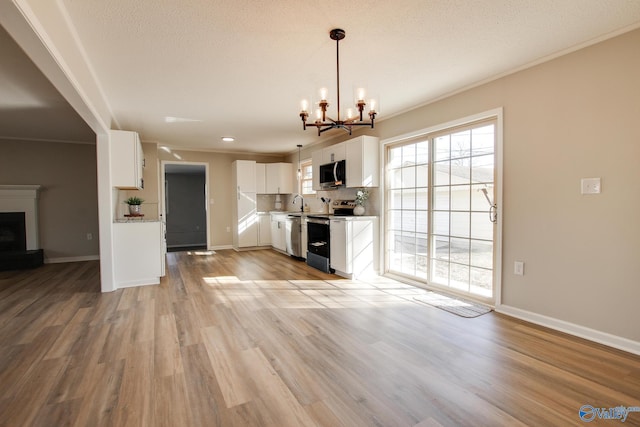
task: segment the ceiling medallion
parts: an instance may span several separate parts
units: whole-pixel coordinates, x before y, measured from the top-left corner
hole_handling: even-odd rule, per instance
[[[363,121],[363,112],[367,104],[364,99],[365,95],[364,89],[358,88],[355,95],[356,100],[355,104],[359,114],[354,114],[352,109],[347,109],[347,114],[345,120],[341,119],[340,104],[340,80],[339,57],[339,41],[345,38],[345,31],[341,29],[334,29],[330,31],[330,38],[336,41],[336,59],[337,81],[336,103],[337,107],[337,118],[333,119],[327,116],[327,108],[329,104],[327,100],[327,89],[320,89],[320,100],[317,104],[316,115],[316,120],[311,123],[306,123],[309,116],[308,110],[310,102],[306,100],[302,100],[302,110],[299,115],[303,123],[303,130],[306,130],[307,126],[315,126],[318,130],[318,137],[327,130],[336,129],[342,129],[346,131],[351,135],[353,126],[367,126],[374,127],[374,121],[377,113],[375,109],[375,100],[371,99],[369,102],[369,121]]]

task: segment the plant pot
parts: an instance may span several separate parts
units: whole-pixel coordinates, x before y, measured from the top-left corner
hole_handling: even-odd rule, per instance
[[[353,210],[353,214],[357,216],[361,216],[364,215],[365,211],[365,209],[363,205],[356,205]]]
[[[132,215],[140,215],[141,213],[141,205],[129,205],[129,214]]]

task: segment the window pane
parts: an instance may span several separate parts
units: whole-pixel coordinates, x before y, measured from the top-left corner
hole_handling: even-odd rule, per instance
[[[469,264],[469,257],[470,241],[467,239],[451,238],[450,243],[450,261],[465,264]]]
[[[429,144],[428,140],[426,140],[416,144],[416,160],[417,164],[428,164],[429,158],[429,149],[428,151]]]
[[[416,184],[414,184],[418,187],[427,187],[429,183],[429,170],[428,165],[420,165],[415,168],[416,170]]]
[[[389,196],[388,205],[389,209],[401,209],[402,207],[402,190],[393,190],[389,192]]]
[[[434,139],[435,161],[438,161],[450,158],[450,139],[449,135],[444,135],[446,136],[441,136]]]
[[[471,240],[471,250],[470,263],[472,266],[481,267],[492,269],[493,267],[493,243],[484,241]]]
[[[449,212],[433,212],[433,233],[441,235],[449,235]]]
[[[434,193],[434,210],[450,210],[450,199],[449,195],[450,191],[450,187],[446,186],[447,187],[436,187],[433,189]]]
[[[471,213],[471,222],[471,237],[475,239],[489,240],[493,240],[493,224],[490,219],[489,213]]]
[[[484,184],[479,185],[473,185],[471,192],[471,211],[479,211],[488,212],[494,199],[493,190],[492,186],[488,186]],[[487,191],[486,197],[483,191],[483,189]]]
[[[428,192],[427,188],[423,188],[421,189],[417,189],[416,192],[416,209],[421,210],[427,210],[428,208]]]
[[[402,213],[402,230],[407,231],[411,231],[411,232],[415,231],[415,212],[413,211],[407,211],[403,210]]]
[[[471,130],[466,130],[461,132],[455,133],[451,135],[451,159],[454,159],[464,157],[469,157],[471,153]]]
[[[415,187],[416,181],[415,182],[416,177],[415,173],[416,171],[414,167],[406,167],[401,169],[402,173],[402,187],[404,188],[411,187],[411,188]]]
[[[469,223],[470,219],[470,214],[466,212],[451,212],[451,235],[458,237],[470,237]]]
[[[415,189],[411,188],[411,189],[402,190],[402,209],[407,210],[414,210],[415,208]]]
[[[471,184],[470,158],[464,158],[462,159],[452,160],[450,174],[451,174],[450,181],[451,185],[460,184]]]
[[[415,212],[416,224],[416,231],[419,232],[427,233],[428,229],[428,212],[426,211],[417,211]]]
[[[435,171],[434,182],[434,186],[446,185],[450,185],[450,178],[449,174],[450,166],[450,161],[444,161],[442,162],[438,162],[434,164]]]
[[[494,124],[489,125],[473,129],[472,132],[472,155],[476,156],[486,154],[492,154],[494,151],[495,139]]]
[[[463,210],[467,211],[470,210],[470,186],[466,185],[462,185],[458,186],[451,186],[451,210]]]
[[[414,166],[416,163],[416,149],[414,144],[410,144],[412,145],[406,145],[402,147],[402,166]]]
[[[494,178],[494,155],[488,155],[486,156],[472,157],[472,166],[471,177],[474,183],[485,182],[493,182]]]
[[[389,226],[391,230],[401,230],[402,226],[402,221],[401,212],[403,211],[397,210],[389,210],[388,212],[388,216]]]
[[[389,188],[395,189],[396,188],[402,188],[402,169],[392,169],[388,171],[389,179]]]
[[[401,167],[402,159],[402,147],[394,147],[389,149],[388,153],[389,153],[388,167],[391,168],[397,168]]]
[[[444,260],[449,261],[449,238],[441,236],[433,236],[432,241],[432,252],[433,250],[432,258],[440,260]]]

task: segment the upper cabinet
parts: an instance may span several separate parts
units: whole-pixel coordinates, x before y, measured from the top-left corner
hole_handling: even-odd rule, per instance
[[[345,160],[347,158],[346,149],[346,143],[340,143],[327,147],[322,150],[322,164],[337,162],[341,160]]]
[[[379,140],[377,137],[365,136],[361,136],[346,142],[346,181],[347,187],[379,187]]]
[[[139,135],[135,132],[115,130],[110,130],[111,152],[111,176],[112,186],[121,189],[140,189],[144,188],[143,172],[144,164],[144,157],[140,140]]]
[[[235,164],[235,176],[237,191],[245,193],[257,193],[256,168],[256,162],[251,160],[238,160],[234,162]]]
[[[365,136],[361,136],[356,138],[318,150],[312,153],[313,180],[313,189],[317,191],[322,190],[319,179],[319,171],[320,165],[338,161],[345,160],[346,172],[346,186],[351,188],[370,187],[379,187],[379,140],[377,137]]]
[[[264,167],[262,176],[260,173],[261,168],[258,168],[258,189],[257,193],[268,194],[289,194],[293,193],[293,168],[291,163],[269,163],[265,164],[257,164]]]
[[[256,193],[261,194],[266,194],[266,164],[262,163],[256,163]]]

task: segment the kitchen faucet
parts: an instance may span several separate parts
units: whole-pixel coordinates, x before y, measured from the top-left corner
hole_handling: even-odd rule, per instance
[[[304,212],[304,199],[301,195],[297,194],[296,194],[293,199],[292,204],[296,205],[296,199],[299,198],[300,198],[301,202],[300,211],[303,212]]]

